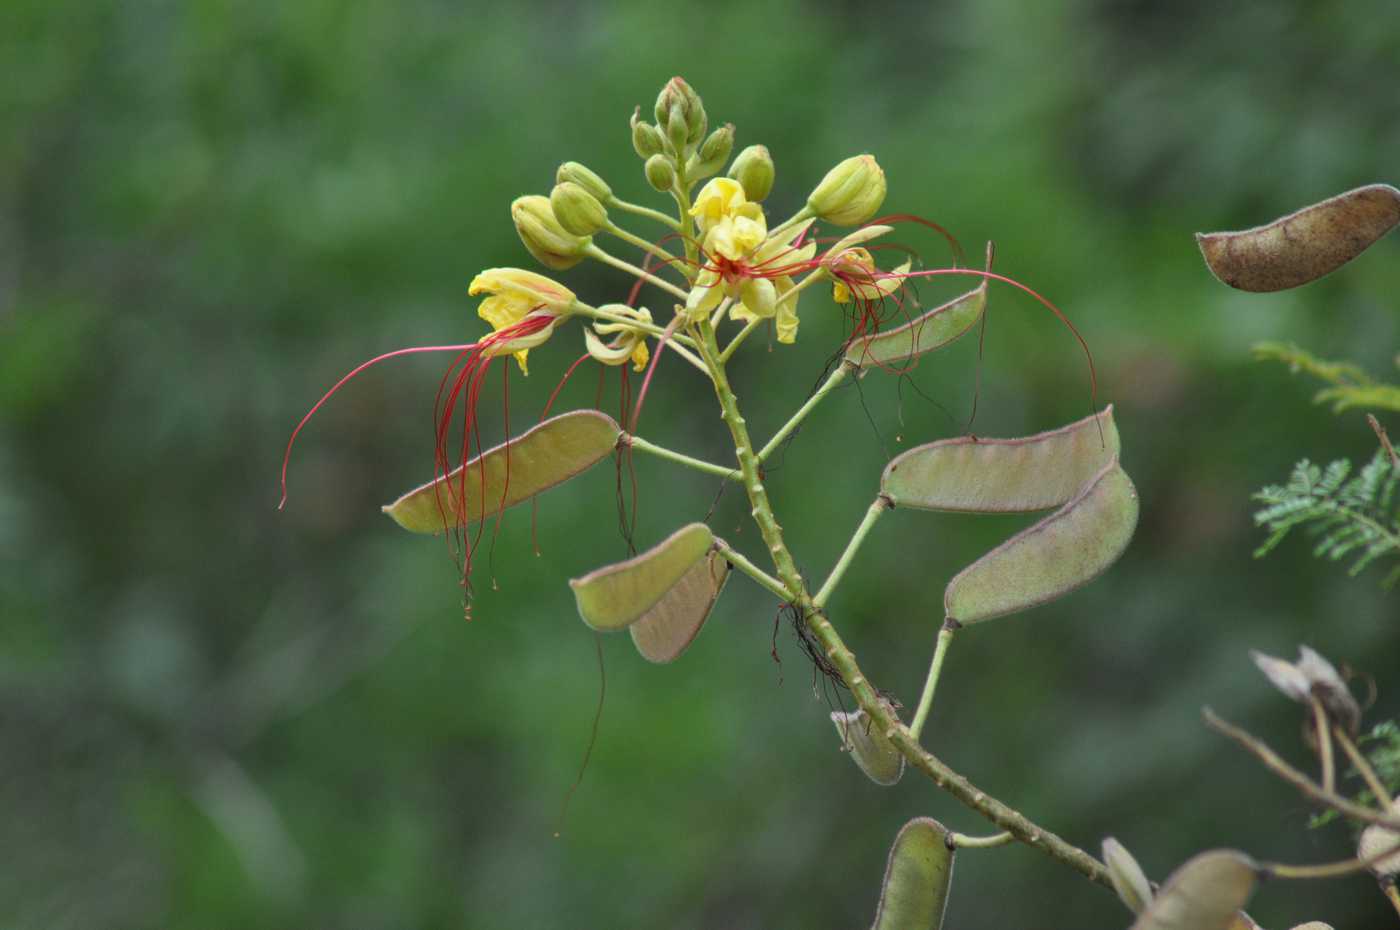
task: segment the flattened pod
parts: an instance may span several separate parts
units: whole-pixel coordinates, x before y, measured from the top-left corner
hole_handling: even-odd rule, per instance
[[[971,329],[986,310],[989,279],[984,277],[977,288],[926,312],[908,323],[855,340],[846,349],[845,360],[858,368],[864,368],[897,365],[952,343]],[[991,271],[994,247],[990,241],[987,245],[986,271]]]
[[[909,821],[898,833],[890,852],[878,907],[872,930],[939,930],[945,914],[955,852],[947,844],[948,831],[935,819],[921,817]]]
[[[598,569],[569,583],[574,592],[581,617],[588,626],[602,632],[620,631],[641,619],[684,579],[697,564],[703,564],[714,539],[709,527],[700,523],[692,523],[680,529],[651,549],[628,560]]]
[[[1120,452],[1120,442],[1111,404],[1102,411],[1061,428],[1019,439],[994,439],[962,437],[930,443],[908,450],[891,461],[882,475],[881,490],[899,506],[958,512],[1025,512],[1061,506],[1073,497]]]
[[[1400,222],[1400,191],[1388,185],[1376,184],[1349,191],[1259,227],[1245,231],[1197,234],[1196,239],[1209,269],[1221,282],[1244,291],[1269,292],[1292,288],[1320,278],[1356,257]]]
[[[407,531],[436,534],[459,524],[470,524],[528,499],[579,474],[609,454],[615,447],[622,430],[613,419],[598,411],[582,410],[565,413],[539,424],[522,435],[488,451],[445,476],[409,492],[381,509]]]
[[[1127,547],[1137,522],[1139,507],[1136,490],[1115,457],[1063,508],[1019,533],[954,576],[945,592],[946,615],[965,624],[1001,616],[1051,601],[1091,581],[1109,567]]]
[[[905,766],[905,758],[886,736],[874,727],[864,710],[858,709],[852,712],[832,712],[830,716],[842,740],[843,748],[848,751],[860,769],[875,783],[882,786],[892,786],[900,780]]]
[[[1212,850],[1193,857],[1174,872],[1149,906],[1132,926],[1130,930],[1228,930],[1251,895],[1257,882],[1257,867],[1246,855],[1233,850]]]
[[[652,662],[662,664],[672,662],[682,654],[699,633],[724,587],[730,571],[729,561],[720,553],[712,548],[705,558],[695,563],[661,599],[628,628],[634,643],[643,657]]]

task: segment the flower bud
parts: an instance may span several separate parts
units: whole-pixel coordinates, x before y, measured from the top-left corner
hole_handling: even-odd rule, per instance
[[[577,183],[566,181],[553,187],[549,200],[552,211],[561,226],[568,232],[580,236],[591,236],[601,230],[607,222],[607,212],[597,198]]]
[[[668,156],[658,153],[648,158],[644,166],[644,171],[647,179],[651,186],[660,192],[668,192],[673,189],[675,182],[675,170],[673,162]]]
[[[556,270],[565,270],[574,266],[584,257],[584,250],[591,245],[591,239],[571,233],[560,224],[551,207],[549,198],[539,195],[519,197],[511,204],[511,213],[517,232],[528,251],[546,267]]]
[[[883,172],[871,154],[849,157],[829,171],[807,200],[807,206],[821,219],[840,225],[859,225],[873,217],[883,202],[886,192],[886,180]]]
[[[728,177],[737,180],[743,188],[747,199],[752,202],[761,202],[767,197],[774,183],[775,169],[771,156],[764,145],[751,145],[742,150],[735,159],[728,172]]]
[[[732,124],[725,124],[707,137],[692,160],[687,166],[687,177],[692,180],[698,180],[716,174],[728,159],[734,140],[734,129]]]
[[[1375,824],[1367,827],[1361,834],[1359,841],[1357,855],[1361,860],[1372,860],[1400,844],[1400,832]],[[1370,867],[1373,874],[1384,883],[1394,883],[1400,875],[1400,852],[1371,862]],[[1388,811],[1389,816],[1400,816],[1400,799],[1392,802]]]
[[[678,101],[672,108],[665,124],[665,132],[673,150],[679,157],[686,149],[689,132],[689,126],[681,105]]]
[[[632,141],[634,149],[641,158],[646,159],[662,152],[664,147],[663,138],[657,127],[639,119],[639,106],[631,118]]]
[[[671,140],[676,151],[681,152],[687,143],[697,143],[704,136],[707,125],[707,118],[700,96],[681,77],[674,77],[667,83],[658,96],[654,109],[654,115],[659,126]]]
[[[597,173],[577,162],[564,162],[558,169],[556,175],[556,183],[562,183],[568,181],[572,182],[580,186],[603,204],[609,203],[613,196],[611,188]]]
[[[1142,913],[1153,900],[1151,885],[1136,860],[1116,839],[1109,837],[1102,842],[1103,860],[1106,866],[1110,880],[1121,901],[1135,913]]]

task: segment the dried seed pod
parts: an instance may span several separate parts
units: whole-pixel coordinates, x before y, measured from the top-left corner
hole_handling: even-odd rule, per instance
[[[1131,930],[1230,930],[1237,920],[1239,912],[1252,894],[1258,878],[1256,865],[1245,854],[1232,850],[1214,850],[1199,854],[1186,862],[1172,874],[1149,906],[1132,926]]]
[[[1116,839],[1109,837],[1102,842],[1102,855],[1112,884],[1121,901],[1135,913],[1142,913],[1154,899],[1151,885],[1136,860]]]
[[[1326,275],[1357,256],[1400,223],[1400,190],[1382,183],[1354,189],[1249,231],[1197,234],[1197,243],[1210,270],[1221,282],[1244,291],[1271,292],[1299,286]]]
[[[579,474],[608,455],[615,448],[622,431],[613,419],[593,409],[565,413],[539,424],[522,435],[488,451],[434,481],[413,490],[381,509],[405,529],[421,533],[439,533],[461,524],[468,524],[528,499]],[[464,513],[453,513],[460,507]]]
[[[891,849],[876,915],[872,930],[939,930],[945,913],[954,859],[954,851],[948,844],[948,831],[936,820],[923,817],[911,820],[901,828]]]

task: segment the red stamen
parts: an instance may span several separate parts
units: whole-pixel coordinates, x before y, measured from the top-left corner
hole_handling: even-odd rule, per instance
[[[288,497],[287,486],[287,470],[293,446],[300,432],[311,418],[339,389],[365,369],[390,358],[406,355],[433,352],[454,351],[467,352],[476,347],[477,343],[467,344],[412,347],[399,349],[379,355],[360,364],[339,380],[315,403],[299,422],[292,432],[284,454],[280,479],[282,494],[277,509],[282,510]]]

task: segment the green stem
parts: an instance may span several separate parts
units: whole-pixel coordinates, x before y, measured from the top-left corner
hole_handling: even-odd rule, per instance
[[[909,731],[913,739],[918,740],[928,717],[947,651],[958,626],[955,621],[945,620],[938,636],[929,671],[914,718],[909,727]]]
[[[734,567],[738,568],[776,596],[786,604],[793,599],[792,593],[786,589],[782,582],[767,573],[755,565],[744,556],[721,541],[716,539],[716,548]]]
[[[622,200],[614,196],[606,205],[650,219],[663,224],[674,230],[680,230],[680,224],[676,219],[654,209]]]
[[[747,322],[744,326],[719,355],[718,360],[720,364],[725,364],[744,341],[756,328],[764,322],[763,318],[756,317]]]
[[[759,452],[757,456],[759,463],[765,461],[819,403],[826,395],[843,381],[852,369],[848,362],[842,361],[831,373],[826,380],[778,431]]]
[[[715,464],[689,456],[652,443],[638,436],[625,434],[621,441],[635,449],[665,460],[688,467],[701,472],[736,481],[740,480],[740,473],[736,469]]]
[[[1010,832],[1004,831],[993,835],[977,837],[956,833],[949,834],[946,841],[948,845],[956,849],[985,848],[995,848],[1012,842],[1015,838]]]
[[[604,230],[614,236],[647,252],[671,267],[675,267],[681,262],[676,257],[662,248],[610,222],[605,222]]]
[[[807,219],[813,215],[810,207],[805,206],[791,217],[777,226],[769,230],[768,237],[771,238],[791,227]]]
[[[865,538],[883,513],[892,507],[890,500],[881,494],[869,507],[862,521],[851,538],[830,574],[812,600],[813,607],[818,610],[822,609],[844,575]]]
[[[742,415],[720,359],[713,330],[704,319],[697,326],[700,353],[709,367],[724,421],[730,430],[753,517],[770,552],[788,603],[794,603],[802,612],[806,624],[861,708],[866,711],[873,727],[878,727],[913,766],[923,772],[941,789],[1023,843],[1035,848],[1109,889],[1113,888],[1105,866],[1091,855],[1069,843],[983,791],[919,745],[871,683],[864,676],[854,656],[823,612],[815,608],[774,517]]]
[[[590,244],[583,252],[587,256],[633,275],[665,291],[683,302],[687,299],[688,294],[673,284],[621,259],[615,257],[595,245]]]

